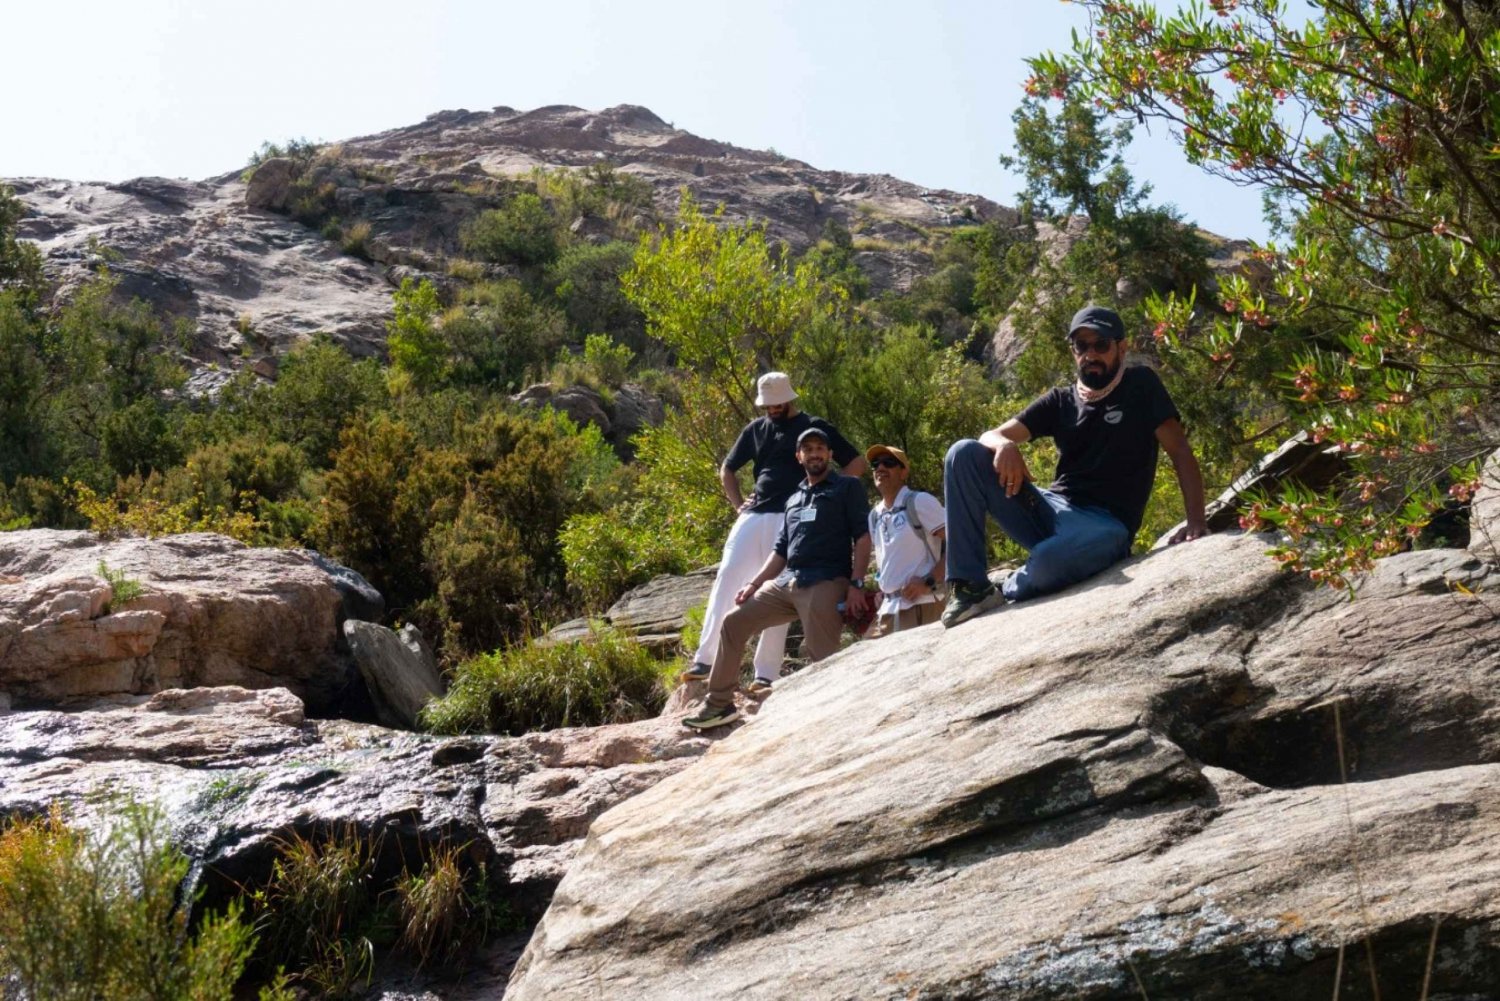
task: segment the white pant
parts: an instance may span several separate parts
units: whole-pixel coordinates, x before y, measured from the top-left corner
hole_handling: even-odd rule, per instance
[[[726,539],[717,574],[708,600],[698,649],[693,658],[695,663],[713,664],[718,651],[721,627],[725,616],[735,607],[734,596],[746,584],[750,582],[773,551],[783,518],[782,512],[749,512],[738,516]],[[789,624],[764,629],[759,639],[754,660],[756,678],[773,681],[779,676],[784,655]]]

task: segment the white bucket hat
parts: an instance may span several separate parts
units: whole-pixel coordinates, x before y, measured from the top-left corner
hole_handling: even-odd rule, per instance
[[[758,378],[755,406],[770,406],[789,403],[796,399],[798,394],[793,389],[788,375],[781,372],[768,372]]]

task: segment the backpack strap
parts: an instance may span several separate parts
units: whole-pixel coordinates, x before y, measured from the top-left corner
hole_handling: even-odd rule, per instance
[[[942,560],[947,540],[942,541],[940,551],[934,553],[931,537],[922,524],[916,502],[918,497],[924,495],[921,491],[909,490],[907,502],[903,507],[908,517],[908,524],[917,532],[929,554],[934,559],[934,567]]]

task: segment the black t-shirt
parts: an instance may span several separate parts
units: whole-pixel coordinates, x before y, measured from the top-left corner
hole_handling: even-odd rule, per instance
[[[806,475],[795,457],[797,437],[809,427],[815,427],[827,433],[831,453],[839,466],[846,466],[860,454],[830,423],[799,411],[795,416],[779,421],[763,416],[746,424],[723,463],[732,471],[737,471],[752,459],[755,478],[753,512],[781,512],[789,496]]]
[[[1181,417],[1156,372],[1144,366],[1128,366],[1116,390],[1093,405],[1081,405],[1074,385],[1055,388],[1031,403],[1017,418],[1034,437],[1053,436],[1060,456],[1052,489],[1074,504],[1103,507],[1125,524],[1132,536],[1138,531],[1153,484],[1159,450],[1155,432],[1166,419]]]
[[[868,532],[869,507],[863,485],[857,478],[831,473],[816,485],[800,482],[786,504],[784,517],[774,551],[788,561],[784,574],[805,585],[852,575],[852,545]]]

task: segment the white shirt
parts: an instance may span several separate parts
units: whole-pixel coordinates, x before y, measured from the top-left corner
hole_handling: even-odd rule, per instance
[[[883,500],[870,509],[869,524],[878,570],[879,587],[886,595],[880,614],[893,614],[904,608],[935,601],[937,597],[930,593],[910,601],[896,593],[913,577],[920,579],[934,572],[936,565],[935,554],[942,554],[942,540],[933,537],[933,533],[944,528],[946,523],[943,505],[931,494],[903,487],[889,508]],[[908,522],[906,507],[913,502],[916,506],[922,528],[928,537],[925,544],[922,537]]]

